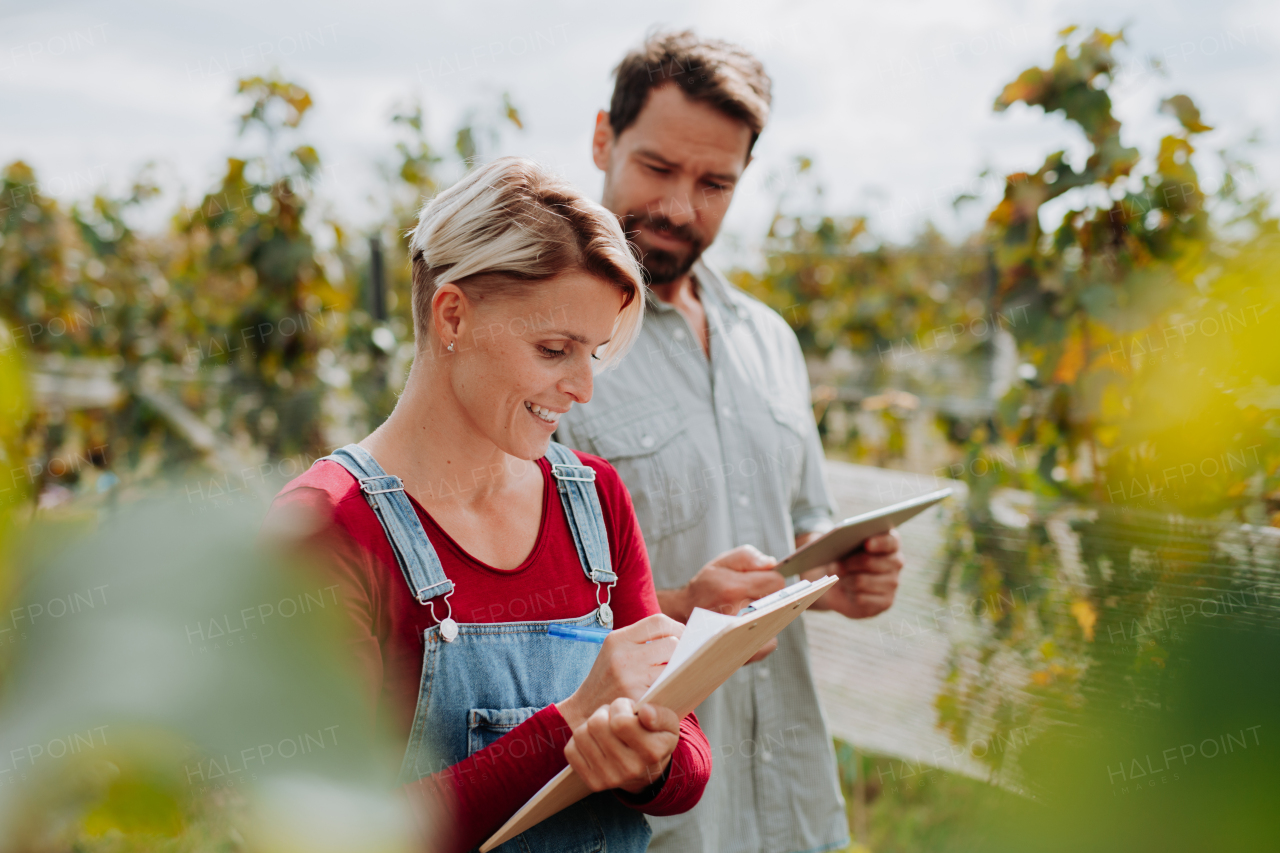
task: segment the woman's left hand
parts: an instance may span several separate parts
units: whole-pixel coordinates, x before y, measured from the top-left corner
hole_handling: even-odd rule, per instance
[[[663,774],[679,741],[679,719],[670,709],[649,704],[637,706],[630,698],[620,697],[608,705],[602,705],[583,723],[576,727],[564,753],[569,763],[593,791],[598,791],[620,788],[634,794],[649,786]]]

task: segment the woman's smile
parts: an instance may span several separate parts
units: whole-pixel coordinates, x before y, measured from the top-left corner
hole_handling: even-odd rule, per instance
[[[554,430],[560,418],[565,412],[559,412],[525,401],[524,406],[528,412],[545,425],[549,426]]]

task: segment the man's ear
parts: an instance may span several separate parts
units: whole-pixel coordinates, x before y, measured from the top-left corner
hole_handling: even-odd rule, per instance
[[[608,166],[614,142],[613,130],[609,120],[609,113],[605,110],[598,110],[592,140],[592,155],[594,164],[602,171],[607,171]]]

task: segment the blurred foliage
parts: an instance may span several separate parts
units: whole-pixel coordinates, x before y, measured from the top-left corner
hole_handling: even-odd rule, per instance
[[[865,831],[860,844],[856,839],[850,853],[869,851],[877,853],[914,853],[949,850],[948,842],[981,809],[991,809],[1010,801],[1016,796],[984,782],[893,756],[859,753],[846,743],[836,740],[835,745],[841,773],[841,788],[846,801],[851,837],[857,839],[860,832],[857,815],[859,795],[863,798]],[[861,795],[858,783],[859,775],[862,780]]]
[[[1074,46],[1060,46],[1050,69],[1031,68],[1004,89],[995,106],[1000,111],[1019,101],[1063,113],[1083,130],[1093,150],[1079,172],[1055,151],[1035,173],[1009,175],[1005,197],[988,218],[987,238],[994,247],[998,278],[994,305],[1029,304],[1029,322],[1011,327],[1031,377],[1000,402],[989,441],[1015,445],[1033,439],[1041,451],[1040,480],[1059,493],[1099,503],[1149,506],[1153,488],[1169,508],[1201,516],[1228,510],[1239,520],[1266,523],[1261,499],[1279,486],[1280,406],[1264,394],[1241,401],[1241,389],[1280,385],[1280,363],[1267,355],[1280,321],[1272,310],[1280,283],[1267,259],[1276,255],[1276,220],[1264,217],[1265,197],[1223,214],[1231,218],[1215,233],[1192,159],[1194,136],[1209,129],[1185,94],[1164,100],[1163,107],[1177,116],[1181,130],[1162,139],[1145,176],[1139,177],[1140,152],[1123,146],[1106,90],[1117,64],[1112,52],[1121,35],[1095,31]],[[1241,459],[1209,476],[1197,470],[1194,483],[1170,482],[1167,468],[1229,453]],[[1046,204],[1072,191],[1074,198],[1054,230],[1041,230]],[[1230,228],[1242,220],[1251,225],[1244,240],[1229,238]],[[1231,204],[1235,183],[1228,172],[1221,199]]]
[[[24,502],[29,483],[26,478],[13,476],[14,471],[25,470],[26,460],[23,446],[21,425],[26,422],[28,414],[28,401],[21,374],[17,345],[6,328],[0,328],[0,346],[4,347],[4,357],[0,359],[0,464],[8,475],[0,484],[5,496],[0,502],[0,603],[12,600],[17,581],[12,551],[15,532],[15,515]],[[5,672],[9,649],[0,649],[0,676]]]
[[[1268,194],[1243,194],[1247,164],[1223,151],[1224,180],[1210,196],[1192,164],[1196,137],[1211,129],[1190,97],[1175,93],[1159,105],[1177,127],[1146,154],[1124,144],[1107,89],[1119,73],[1123,34],[1069,28],[1048,67],[1027,69],[994,101],[997,112],[1020,104],[1062,114],[1089,144],[1080,162],[1057,150],[1035,171],[1010,174],[981,234],[954,246],[928,228],[911,244],[892,247],[870,237],[866,219],[777,215],[768,235],[764,271],[737,273],[736,280],[791,321],[806,351],[838,387],[815,387],[815,409],[829,447],[858,459],[903,465],[910,421],[931,415],[950,446],[949,467],[924,468],[965,480],[968,502],[949,533],[949,567],[935,585],[939,596],[993,602],[955,642],[948,681],[937,700],[938,721],[960,745],[1030,725],[1042,732],[1083,712],[1090,696],[1158,706],[1171,629],[1153,633],[1138,626],[1164,625],[1163,609],[1211,600],[1250,601],[1248,614],[1275,622],[1275,603],[1251,572],[1274,561],[1273,547],[1227,549],[1222,538],[1232,523],[1280,526],[1280,319],[1280,244]],[[993,375],[989,404],[947,408],[956,377],[937,372],[932,400],[911,372],[927,349],[945,351],[934,365],[975,355],[998,367],[998,336],[973,334],[975,318],[991,320],[1013,347],[1007,380]]]
[[[1226,629],[1202,624],[1191,627],[1168,648],[1169,661],[1160,704],[1131,705],[1120,691],[1097,696],[1087,709],[1073,716],[1073,725],[1057,727],[1034,741],[1021,755],[1019,780],[1022,797],[991,785],[890,756],[857,755],[837,741],[843,788],[854,822],[856,772],[864,774],[866,846],[850,849],[931,853],[1064,853],[1068,851],[1270,851],[1280,835],[1280,821],[1274,808],[1273,733],[1280,723],[1280,634],[1271,626],[1237,623]]]
[[[1276,221],[1265,216],[1266,198],[1238,199],[1230,172],[1223,186],[1216,229],[1191,160],[1193,135],[1208,130],[1190,99],[1179,94],[1162,102],[1181,127],[1161,140],[1145,175],[1139,176],[1140,152],[1122,145],[1106,88],[1116,69],[1118,34],[1066,32],[1050,69],[1029,68],[995,102],[999,111],[1018,101],[1063,113],[1084,131],[1092,151],[1078,171],[1055,151],[1037,172],[1013,174],[985,229],[999,275],[992,306],[1027,305],[1028,321],[1009,327],[1018,345],[1022,378],[998,404],[986,428],[976,429],[963,448],[970,501],[952,540],[952,565],[937,587],[1010,602],[989,614],[981,640],[954,648],[951,676],[938,701],[940,721],[959,743],[972,739],[974,723],[999,730],[1064,721],[1100,694],[1135,707],[1158,704],[1171,629],[1154,635],[1134,626],[1168,623],[1163,610],[1233,592],[1244,603],[1250,568],[1268,560],[1267,553],[1234,558],[1221,550],[1224,523],[1280,524],[1275,505],[1280,472],[1280,370],[1273,343],[1279,333]],[[1039,496],[1019,530],[1001,522],[992,506],[999,489],[1012,484]],[[1031,447],[1037,463],[1025,470],[976,464],[1006,448]],[[1041,229],[1047,203],[1072,193],[1055,229]],[[1253,611],[1274,621],[1274,601],[1263,602],[1254,588]]]
[[[763,243],[768,261],[764,272],[735,271],[735,283],[762,299],[791,322],[805,350],[826,355],[838,346],[853,351],[880,353],[912,344],[920,330],[967,323],[985,311],[986,261],[980,253],[950,245],[944,237],[929,227],[911,244],[900,247],[871,241],[865,217],[823,217],[812,223],[803,215],[785,215],[777,212]]]
[[[1280,834],[1280,817],[1272,806],[1276,797],[1272,734],[1280,723],[1280,634],[1273,625],[1237,624],[1227,627],[1192,626],[1181,640],[1169,645],[1170,659],[1161,704],[1138,707],[1115,702],[1118,696],[1098,697],[1071,727],[1059,726],[1028,748],[1022,755],[1023,781],[1035,797],[984,803],[948,840],[945,850],[991,853],[1035,851],[1227,850],[1272,851]]]
[[[145,168],[123,198],[102,189],[87,202],[62,205],[44,193],[32,168],[18,161],[0,171],[0,462],[5,466],[0,491],[0,710],[7,771],[0,792],[0,849],[85,851],[398,850],[406,843],[405,816],[390,799],[402,747],[377,742],[344,654],[333,592],[310,587],[286,555],[258,541],[264,499],[318,456],[367,432],[391,410],[413,353],[406,233],[421,203],[465,170],[465,161],[522,120],[506,95],[492,117],[473,115],[457,135],[471,140],[468,151],[438,153],[429,143],[422,105],[399,110],[390,123],[398,139],[373,206],[383,221],[359,237],[324,212],[316,198],[337,177],[302,135],[313,101],[307,89],[274,74],[239,80],[239,134],[247,154],[227,159],[224,176],[195,204],[178,207],[160,233],[140,233],[129,223],[161,194]],[[235,621],[292,600],[307,616],[236,628]],[[300,755],[234,771],[230,767],[292,739]],[[373,242],[382,249],[387,292],[374,299]],[[64,750],[77,732],[81,749]]]
[[[1210,194],[1191,162],[1212,115],[1179,93],[1160,104],[1175,128],[1149,152],[1124,145],[1108,90],[1119,73],[1123,34],[1068,29],[1049,66],[1026,69],[997,96],[995,110],[1029,107],[1061,113],[1089,145],[1083,161],[1055,151],[1034,171],[1009,174],[981,232],[956,245],[928,226],[906,246],[877,240],[867,217],[792,213],[786,198],[816,181],[811,160],[801,157],[781,180],[762,267],[732,277],[790,321],[815,369],[828,371],[814,391],[819,425],[832,451],[902,466],[920,419],[934,420],[969,494],[949,538],[949,569],[937,582],[938,595],[993,602],[955,642],[947,685],[937,700],[938,721],[959,744],[1028,727],[1039,735],[1008,783],[1044,791],[1054,761],[1085,775],[1100,743],[1120,755],[1134,744],[1114,723],[1129,714],[1168,738],[1196,735],[1177,714],[1194,704],[1174,688],[1189,659],[1168,610],[1212,600],[1250,604],[1240,616],[1274,626],[1275,604],[1255,571],[1275,554],[1224,539],[1225,524],[1280,527],[1280,242],[1268,195],[1243,192],[1249,165],[1224,152],[1224,181]],[[407,238],[419,206],[523,119],[509,97],[431,143],[423,105],[409,102],[391,116],[392,145],[374,201],[382,222],[358,235],[318,203],[335,172],[305,138],[312,94],[275,73],[237,82],[244,151],[195,205],[178,207],[162,233],[139,233],[129,223],[162,196],[148,169],[126,191],[64,206],[46,195],[31,167],[16,161],[0,171],[0,461],[6,465],[0,509],[0,601],[39,601],[47,583],[66,583],[51,554],[114,513],[117,497],[137,498],[170,479],[187,486],[174,501],[225,495],[215,480],[285,458],[309,460],[366,431],[390,412],[413,354]],[[173,769],[193,749],[213,755],[232,735],[276,718],[208,673],[221,694],[203,693],[163,657],[172,640],[138,650],[130,662],[191,689],[208,706],[149,716],[145,689],[161,688],[101,657],[93,631],[118,629],[86,620],[78,651],[53,643],[75,692],[62,696],[6,678],[5,701],[32,694],[12,737],[110,717],[120,739],[86,765],[58,765],[9,803],[31,819],[24,830],[86,849],[230,849],[250,805],[233,790],[194,795]],[[159,595],[143,599],[176,617],[190,608],[173,577],[240,595],[225,567],[259,564],[193,531],[172,578],[147,576]],[[926,850],[951,822],[942,801],[968,796],[941,783],[902,796],[895,824],[871,822],[877,849],[910,846],[900,822],[906,812]],[[134,527],[136,543],[100,538],[78,555],[84,569],[120,552],[153,569],[167,558],[130,549],[148,536]],[[287,650],[244,677],[266,687],[296,662]],[[5,649],[5,672],[30,672],[40,658],[34,644]],[[142,692],[83,703],[105,676]],[[15,538],[15,532],[62,512],[66,525]],[[1060,814],[1044,813],[1065,839],[1083,837]],[[989,849],[1016,849],[1012,819]],[[1097,738],[1086,750],[1063,739],[1075,727]],[[976,379],[951,369],[957,362],[992,366]],[[116,618],[148,625],[157,614],[120,610]],[[289,695],[265,691],[286,709],[311,686]],[[184,534],[184,524],[152,515],[152,523]],[[192,549],[208,547],[211,562],[193,563]],[[373,286],[380,252],[384,293]],[[229,540],[250,534],[214,525]],[[55,830],[40,821],[73,814]]]
[[[240,81],[239,91],[252,102],[240,119],[241,134],[257,129],[267,141],[264,153],[248,160],[229,158],[225,177],[194,209],[179,212],[175,230],[179,241],[170,266],[170,277],[193,301],[184,338],[196,344],[186,352],[185,365],[207,371],[226,364],[231,375],[201,402],[217,415],[213,425],[266,450],[270,458],[298,455],[319,456],[325,449],[321,405],[325,387],[319,371],[329,347],[341,339],[342,321],[353,298],[344,280],[331,281],[306,224],[308,190],[323,172],[319,157],[310,145],[299,145],[283,156],[278,150],[280,135],[300,125],[312,103],[305,89],[278,79],[251,78]]]
[[[39,568],[5,616],[12,624],[13,662],[0,691],[5,784],[0,790],[0,849],[114,851],[191,850],[405,850],[410,820],[394,797],[401,747],[376,737],[337,595],[312,574],[314,554],[288,545],[303,528],[275,527],[261,536],[261,506],[228,507],[215,516],[191,517],[174,495],[156,494],[151,500],[128,505],[87,536],[65,516],[47,515],[25,532],[35,552],[49,550],[40,543],[63,542],[55,552],[29,558]]]
[[[31,167],[14,161],[0,173],[0,311],[10,339],[3,356],[15,365],[19,347],[28,354],[28,375],[36,380],[37,404],[20,419],[23,465],[10,466],[29,488],[6,493],[57,503],[76,492],[93,495],[119,489],[137,497],[157,478],[191,484],[201,497],[211,477],[237,475],[267,461],[295,458],[300,466],[369,430],[390,412],[413,354],[407,236],[419,205],[464,169],[463,157],[437,152],[428,142],[422,106],[415,103],[393,115],[395,163],[382,167],[386,185],[372,201],[386,221],[360,240],[341,222],[313,211],[315,196],[340,178],[301,136],[313,101],[308,90],[274,73],[238,81],[243,108],[236,125],[251,153],[227,159],[224,175],[195,205],[179,207],[162,233],[140,234],[128,224],[141,207],[156,203],[160,191],[145,168],[127,195],[115,198],[102,188],[90,201],[65,208],[44,193]],[[505,94],[493,118],[471,116],[460,132],[487,146],[499,140],[502,125],[522,126],[518,111]],[[376,316],[368,236],[382,247],[386,290]]]

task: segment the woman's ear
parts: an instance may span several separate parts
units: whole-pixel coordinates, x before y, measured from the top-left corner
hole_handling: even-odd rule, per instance
[[[446,349],[462,336],[470,318],[471,306],[466,296],[456,285],[451,282],[440,286],[432,296],[431,305],[431,313],[434,331],[442,349]]]

